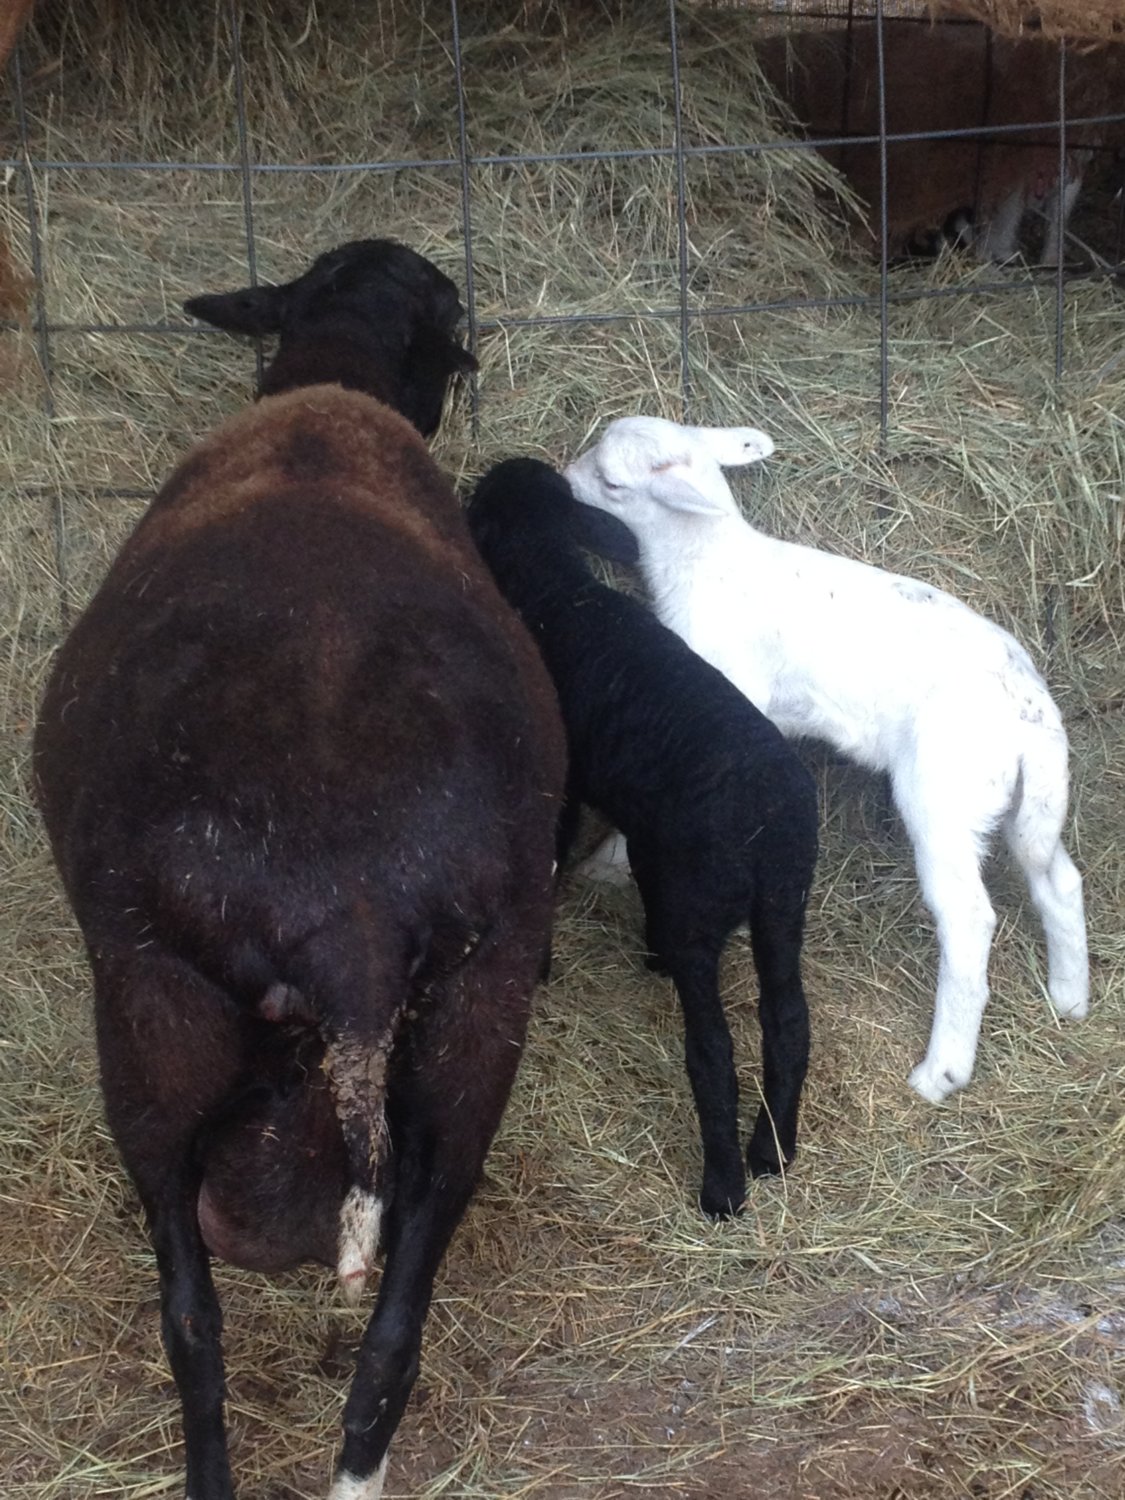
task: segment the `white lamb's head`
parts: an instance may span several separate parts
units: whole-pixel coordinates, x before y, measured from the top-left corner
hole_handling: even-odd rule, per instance
[[[578,500],[616,515],[635,528],[658,524],[662,513],[737,516],[738,506],[722,473],[722,468],[751,464],[771,455],[774,444],[765,433],[750,427],[719,428],[691,427],[652,417],[628,417],[611,422],[598,442],[572,463],[564,472]]]

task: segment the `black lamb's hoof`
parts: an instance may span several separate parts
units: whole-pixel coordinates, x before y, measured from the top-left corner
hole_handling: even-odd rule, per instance
[[[794,1160],[796,1153],[796,1142],[785,1142],[787,1149],[782,1149],[774,1130],[770,1117],[763,1107],[760,1112],[747,1147],[746,1160],[752,1178],[782,1174]]]
[[[699,1197],[699,1207],[705,1216],[714,1221],[729,1220],[741,1214],[746,1200],[745,1181],[728,1183],[724,1188],[704,1182]]]
[[[779,1158],[775,1141],[771,1138],[766,1148],[758,1147],[752,1140],[747,1151],[747,1165],[753,1180],[761,1177],[781,1175],[792,1161],[793,1157]]]
[[[782,1164],[778,1162],[776,1156],[768,1157],[759,1157],[748,1154],[747,1163],[752,1178],[756,1179],[766,1176],[774,1176],[781,1175],[783,1168]]]

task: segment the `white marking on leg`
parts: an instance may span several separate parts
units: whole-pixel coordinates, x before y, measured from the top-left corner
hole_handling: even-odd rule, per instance
[[[1040,266],[1054,266],[1058,264],[1062,239],[1060,235],[1059,193],[1057,185],[1046,198],[1043,210],[1048,223],[1043,248],[1039,261]],[[1068,176],[1062,195],[1062,224],[1063,234],[1080,191],[1082,178],[1080,173],[1076,176]]]
[[[982,233],[976,242],[978,257],[983,261],[1005,262],[1013,258],[1019,249],[1019,233],[1021,222],[1027,203],[1028,188],[1026,182],[1022,182],[997,203],[985,220]]]
[[[382,1210],[381,1199],[354,1185],[349,1191],[341,1208],[338,1259],[338,1278],[345,1300],[354,1306],[361,1299],[374,1264],[377,1249]]]
[[[387,1453],[373,1474],[364,1479],[340,1470],[335,1478],[329,1492],[328,1500],[381,1500],[389,1456]]]

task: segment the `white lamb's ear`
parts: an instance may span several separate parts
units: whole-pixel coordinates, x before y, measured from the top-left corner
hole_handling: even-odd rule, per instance
[[[760,430],[749,427],[737,427],[721,428],[698,427],[689,429],[693,437],[707,452],[713,461],[724,467],[743,466],[766,459],[773,453],[775,445],[770,437]]]
[[[652,468],[647,488],[653,499],[670,509],[678,512],[708,515],[729,515],[732,503],[730,493],[720,474],[707,475],[692,468],[689,462],[663,462]],[[716,480],[725,494],[716,493]]]

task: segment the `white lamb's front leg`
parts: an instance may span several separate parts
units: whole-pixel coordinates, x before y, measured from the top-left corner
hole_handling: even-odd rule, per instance
[[[896,799],[914,844],[915,859],[922,895],[935,920],[940,951],[938,983],[931,1036],[924,1060],[910,1073],[909,1085],[933,1104],[968,1084],[972,1075],[980,1028],[988,996],[987,965],[996,919],[982,881],[976,841],[970,829],[956,826],[957,814],[964,811],[939,796],[935,787],[926,787],[931,796],[903,799],[896,785]]]
[[[930,1103],[940,1103],[953,1092],[966,1086],[972,1077],[981,1022],[988,997],[987,958],[996,921],[986,896],[982,905],[967,906],[950,919],[948,913],[938,917],[938,931],[941,953],[933,1026],[925,1058],[909,1075],[909,1085]]]
[[[624,835],[616,831],[606,837],[593,854],[576,866],[576,873],[582,878],[617,885],[626,884],[630,878],[630,867]]]

